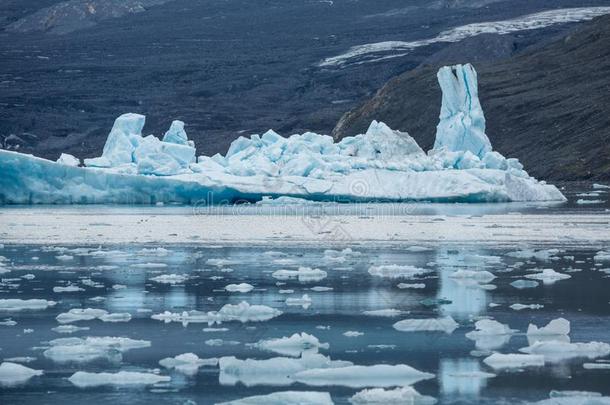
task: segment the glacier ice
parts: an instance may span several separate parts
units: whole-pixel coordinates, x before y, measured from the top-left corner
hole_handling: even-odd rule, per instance
[[[84,160],[84,167],[78,166],[78,159],[65,155],[57,162],[15,152],[0,150],[0,203],[11,204],[64,203],[75,204],[108,203],[134,203],[149,204],[168,202],[204,205],[287,197],[321,201],[355,202],[370,201],[491,202],[520,201],[566,201],[558,188],[530,177],[517,159],[507,159],[493,150],[485,132],[485,120],[477,93],[477,81],[475,69],[468,64],[442,68],[438,75],[443,93],[441,112],[434,149],[425,153],[407,133],[393,130],[383,123],[373,121],[366,133],[334,141],[332,137],[309,132],[285,138],[270,130],[263,134],[234,140],[225,155],[196,156],[195,144],[189,140],[182,121],[174,121],[162,140],[152,135],[142,136],[146,117],[132,112],[117,118],[109,134],[101,156]]]
[[[438,123],[434,150],[443,149],[453,152],[463,151],[472,153],[464,157],[471,161],[477,157],[490,164],[490,168],[501,169],[506,160],[498,152],[493,153],[491,143],[485,133],[485,120],[483,112],[478,96],[478,85],[476,72],[470,63],[465,65],[445,66],[438,71],[437,77],[442,90],[442,102],[439,125]],[[486,156],[491,151],[490,157]]]

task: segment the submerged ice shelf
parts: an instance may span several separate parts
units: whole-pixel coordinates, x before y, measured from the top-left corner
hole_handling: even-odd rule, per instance
[[[349,202],[378,201],[487,202],[524,201],[565,201],[564,197],[556,187],[529,177],[517,159],[504,157],[493,150],[485,131],[485,118],[478,98],[476,71],[468,64],[441,68],[438,75],[443,94],[441,111],[434,148],[426,154],[408,133],[393,130],[381,122],[373,121],[366,133],[335,142],[331,136],[306,133],[285,138],[270,130],[261,136],[241,137],[234,141],[225,155],[197,156],[194,143],[189,141],[182,121],[174,121],[162,140],[151,135],[142,137],[145,116],[129,113],[116,119],[100,157],[84,160],[84,167],[80,167],[80,160],[64,153],[57,162],[9,151],[0,151],[0,203],[17,204],[165,203],[210,204],[259,201],[266,197],[297,197],[311,200]]]

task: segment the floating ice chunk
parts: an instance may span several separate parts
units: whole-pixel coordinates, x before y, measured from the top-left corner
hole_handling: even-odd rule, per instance
[[[343,333],[344,336],[349,337],[356,337],[363,336],[364,334],[363,332],[357,331],[347,331]]]
[[[404,332],[436,331],[441,331],[450,334],[459,327],[459,324],[450,316],[442,318],[412,319],[408,319],[396,322],[393,326],[396,330]]]
[[[610,397],[602,397],[602,393],[583,391],[556,391],[554,390],[549,393],[550,398],[536,402],[535,405],[610,405]]]
[[[588,369],[601,369],[605,370],[610,369],[610,363],[584,363],[583,366],[583,368]]]
[[[70,285],[66,286],[56,286],[53,288],[53,292],[57,293],[66,292],[75,292],[84,291],[84,289],[76,285]]]
[[[155,314],[150,317],[153,319],[167,322],[180,322],[185,326],[191,323],[207,323],[211,325],[224,322],[237,321],[244,323],[249,322],[260,322],[269,320],[282,314],[279,310],[263,305],[251,305],[243,300],[241,303],[236,305],[230,304],[226,304],[218,311],[203,312],[201,311],[187,311],[180,313],[173,313],[166,311],[160,314]]]
[[[400,283],[396,286],[400,289],[423,289],[427,286],[423,283]]]
[[[424,274],[429,273],[431,270],[409,265],[401,265],[393,264],[391,265],[386,265],[374,266],[370,267],[368,271],[370,275],[386,278],[412,278]]]
[[[43,374],[43,370],[36,370],[16,363],[10,362],[5,361],[0,364],[0,386],[13,386],[22,384],[26,382],[31,378],[35,376],[39,376]]]
[[[351,404],[358,405],[398,405],[402,404],[421,405],[433,405],[438,401],[434,398],[429,396],[422,395],[412,387],[400,387],[390,390],[385,390],[381,388],[365,389],[353,395],[349,400]]]
[[[327,277],[327,272],[319,269],[314,269],[307,267],[301,267],[297,270],[279,270],[272,273],[272,277],[279,280],[298,279],[299,282],[315,282],[323,280]]]
[[[528,309],[540,309],[544,307],[543,305],[539,304],[524,304],[516,303],[511,305],[510,304],[509,308],[519,311],[519,310]]]
[[[434,378],[434,374],[423,372],[404,364],[394,365],[379,364],[381,365],[363,366],[355,365],[351,366],[332,368],[324,368],[310,369],[298,372],[293,375],[294,380],[308,385],[317,386],[324,386],[333,385],[350,387],[354,388],[369,387],[388,387],[410,385],[422,380]]]
[[[132,264],[129,266],[133,268],[150,269],[157,269],[166,268],[168,264],[162,263],[149,262],[145,263],[138,263]]]
[[[559,273],[552,269],[543,269],[540,273],[530,274],[525,275],[526,278],[540,280],[545,284],[552,284],[557,281],[571,278],[571,276],[567,274]]]
[[[510,283],[510,285],[518,289],[522,289],[533,288],[537,287],[540,284],[536,281],[530,280],[525,280],[519,279],[521,280],[516,280]]]
[[[610,185],[606,185],[595,183],[592,186],[593,189],[599,189],[597,190],[604,189],[610,189]]]
[[[71,376],[68,380],[77,387],[84,388],[103,386],[109,385],[114,386],[152,385],[162,382],[167,382],[171,381],[171,377],[149,373],[122,371],[115,373],[108,373],[104,372],[100,373],[95,373],[79,371]]]
[[[56,259],[62,261],[69,261],[74,259],[74,256],[70,255],[60,255],[56,256]]]
[[[600,251],[596,253],[594,257],[594,261],[599,262],[610,262],[610,251]]]
[[[225,290],[229,292],[234,292],[247,293],[253,290],[254,288],[251,284],[245,283],[241,283],[239,284],[230,284],[225,287]]]
[[[504,335],[508,335],[512,334],[517,331],[509,328],[510,327],[497,321],[489,319],[483,319],[475,322],[475,330],[470,332],[466,333],[466,337],[471,339],[475,339],[479,337],[485,336]]]
[[[494,353],[483,360],[484,363],[495,369],[512,368],[518,368],[538,366],[544,366],[545,358],[543,355],[527,354],[508,354]]]
[[[54,339],[48,343],[52,346],[43,352],[44,356],[55,362],[60,363],[76,362],[80,363],[92,361],[98,359],[105,359],[118,362],[121,360],[121,353],[134,349],[151,347],[150,341],[142,340],[137,340],[121,337],[94,337],[80,338],[73,337],[67,338]]]
[[[151,278],[150,280],[159,283],[164,284],[168,284],[173,285],[183,283],[189,279],[189,275],[179,274],[165,274],[157,276]]]
[[[128,313],[108,313],[108,311],[101,309],[87,308],[83,309],[79,308],[75,308],[56,316],[56,320],[60,323],[64,324],[67,323],[71,323],[81,321],[88,321],[96,319],[102,320],[104,322],[127,322],[131,320],[131,315]]]
[[[314,286],[309,289],[315,292],[324,292],[333,291],[333,289],[332,287],[322,286]]]
[[[218,358],[201,359],[195,353],[185,353],[176,356],[172,358],[172,357],[165,358],[159,361],[159,364],[164,367],[170,369],[174,369],[184,374],[191,376],[196,375],[200,367],[209,366],[216,366],[218,363]]]
[[[605,201],[600,199],[593,199],[589,200],[585,199],[578,199],[576,202],[576,204],[582,205],[586,205],[601,204],[605,203]]]
[[[313,201],[301,198],[292,197],[284,196],[273,198],[267,196],[263,196],[261,200],[256,202],[256,205],[263,206],[261,205],[268,206],[275,206],[298,205],[316,205],[321,203],[319,202]]]
[[[306,294],[299,298],[294,297],[290,297],[285,300],[286,305],[291,306],[301,306],[305,309],[309,308],[310,307],[312,303],[312,299]]]
[[[322,343],[314,336],[303,332],[299,334],[296,333],[289,337],[285,337],[274,339],[262,340],[256,343],[252,346],[262,350],[274,352],[281,355],[293,357],[300,357],[305,352],[317,352],[319,348],[326,349],[330,348],[328,343]]]
[[[511,329],[506,325],[494,320],[484,319],[476,322],[475,325],[475,330],[465,334],[467,338],[475,341],[475,345],[478,350],[486,350],[484,351],[496,350],[509,342],[511,336],[516,330]]]
[[[561,252],[559,249],[543,249],[539,250],[529,249],[524,249],[522,250],[510,252],[505,255],[516,258],[521,259],[534,259],[542,261],[547,261],[557,259],[557,255]]]
[[[42,310],[56,305],[55,301],[46,300],[42,299],[28,299],[24,300],[20,299],[0,299],[0,312],[4,311],[8,311],[35,310]]]
[[[60,157],[57,159],[57,163],[68,166],[72,166],[77,167],[80,165],[80,160],[72,155],[70,154],[65,153],[61,153]]]
[[[546,326],[538,328],[537,325],[529,324],[527,331],[527,336],[545,336],[568,335],[570,332],[570,322],[563,318],[559,318],[551,321]]]
[[[542,355],[549,361],[556,362],[574,358],[586,358],[593,359],[606,356],[610,354],[610,344],[600,342],[578,343],[571,343],[559,341],[537,341],[533,345],[519,349],[523,353]]]
[[[37,358],[36,357],[26,356],[20,356],[18,357],[6,358],[3,360],[7,362],[20,363],[29,363],[37,360]]]
[[[442,90],[442,103],[440,115],[440,121],[437,127],[436,137],[434,146],[435,150],[445,149],[449,151],[470,151],[481,159],[492,150],[491,143],[485,133],[485,120],[482,108],[479,101],[478,92],[477,74],[471,64],[442,67],[438,72],[437,77]]]
[[[304,352],[300,358],[277,357],[263,360],[249,359],[242,360],[234,357],[221,357],[219,360],[220,373],[219,380],[222,385],[235,385],[240,381],[246,386],[264,385],[281,386],[291,385],[294,381],[293,376],[298,372],[309,369],[319,369],[351,366],[352,362],[332,360],[328,357],[317,353]]]
[[[488,271],[482,270],[468,270],[460,269],[451,274],[450,277],[456,279],[470,279],[475,281],[478,283],[489,283],[497,277]]]
[[[248,397],[232,401],[221,403],[217,405],[332,405],[333,403],[330,394],[325,392],[303,391],[284,391],[282,392],[275,392],[270,394],[253,396]]]
[[[368,316],[385,317],[394,317],[399,316],[405,314],[405,312],[401,310],[391,308],[389,309],[384,309],[376,310],[364,311],[363,314]]]
[[[61,325],[50,329],[58,333],[70,334],[75,332],[88,330],[91,328],[87,327],[80,327],[73,325]]]

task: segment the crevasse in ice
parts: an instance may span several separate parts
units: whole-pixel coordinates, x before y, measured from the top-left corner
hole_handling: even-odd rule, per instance
[[[100,157],[84,160],[85,167],[78,167],[78,159],[66,156],[54,162],[14,152],[0,151],[0,203],[146,203],[169,202],[200,204],[260,200],[264,197],[276,198],[282,196],[346,202],[361,201],[495,202],[500,201],[564,201],[564,197],[556,187],[538,181],[527,174],[517,159],[507,159],[493,150],[485,132],[485,121],[478,97],[476,73],[471,64],[440,68],[438,76],[443,93],[441,113],[434,148],[426,154],[408,133],[393,130],[383,123],[373,121],[366,133],[343,139],[336,143],[332,137],[309,132],[283,137],[271,130],[259,135],[238,138],[231,145],[225,155],[196,156],[195,144],[189,140],[182,121],[174,121],[162,140],[152,135],[142,136],[146,117],[131,113],[122,115],[116,119]]]

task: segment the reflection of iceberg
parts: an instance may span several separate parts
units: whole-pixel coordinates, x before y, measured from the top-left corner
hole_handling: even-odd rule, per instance
[[[445,359],[441,360],[439,371],[440,384],[443,395],[449,398],[453,398],[457,395],[461,395],[478,396],[482,388],[486,387],[486,380],[495,376],[494,374],[483,372],[478,361],[474,359],[463,358],[465,359]]]
[[[56,162],[14,152],[0,151],[0,203],[154,203],[159,202],[212,203],[261,200],[263,196],[288,196],[319,200],[362,201],[462,201],[466,202],[531,201],[565,201],[564,197],[557,188],[529,177],[517,159],[507,159],[493,150],[485,132],[485,121],[477,93],[476,71],[469,65],[441,68],[438,74],[443,93],[440,121],[434,150],[426,154],[407,133],[392,130],[384,124],[374,121],[365,134],[345,138],[336,144],[330,136],[307,133],[284,138],[272,131],[235,140],[225,155],[201,156],[196,160],[194,144],[188,140],[182,121],[174,121],[162,141],[151,135],[141,136],[145,118],[137,114],[124,114],[116,120],[100,157],[85,160],[86,167],[74,166],[75,159],[64,158]]]
[[[450,254],[442,253],[437,257],[436,262],[438,265],[440,278],[439,283],[440,287],[436,297],[450,300],[451,304],[441,306],[442,313],[456,318],[465,320],[472,316],[480,314],[486,311],[487,307],[487,291],[475,282],[469,283],[453,277],[455,269],[466,268],[470,266],[468,258],[476,255],[461,252],[457,254]]]

